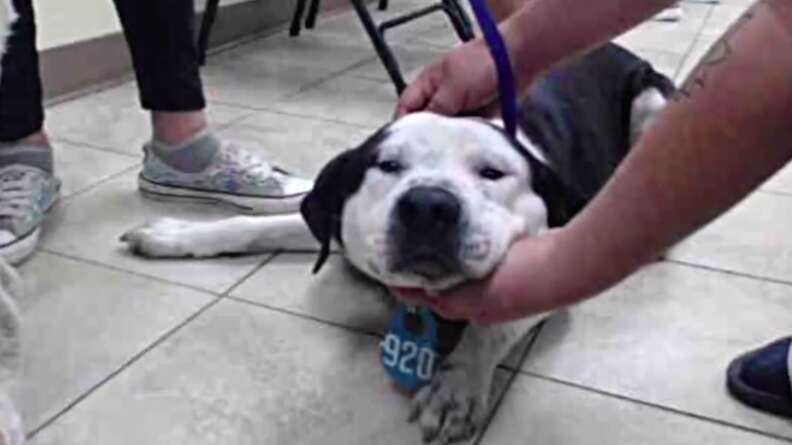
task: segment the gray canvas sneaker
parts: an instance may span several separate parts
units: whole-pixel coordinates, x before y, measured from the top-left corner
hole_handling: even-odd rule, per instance
[[[39,237],[40,227],[46,213],[59,198],[61,182],[51,174],[39,168],[21,164],[12,164],[0,168],[0,256],[12,264],[18,264],[27,258],[35,249]]]
[[[242,149],[231,144],[220,142],[221,146],[211,163],[202,171],[195,173],[185,173],[170,166],[157,156],[150,143],[144,146],[145,158],[142,171],[139,176],[139,189],[146,196],[157,199],[188,200],[228,204],[246,213],[267,214],[293,213],[298,211],[303,198],[314,187],[311,181],[294,176],[278,168]]]

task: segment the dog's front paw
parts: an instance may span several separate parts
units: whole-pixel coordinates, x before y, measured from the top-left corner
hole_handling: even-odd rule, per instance
[[[199,252],[193,251],[190,230],[196,223],[177,219],[165,218],[131,230],[122,235],[120,240],[125,243],[132,252],[142,256],[154,258],[174,258],[194,256],[201,256]]]
[[[436,441],[442,444],[449,444],[468,440],[474,437],[483,423],[488,406],[489,388],[489,380],[473,366],[448,362],[439,368],[431,383],[420,390],[413,399],[410,421],[417,422],[422,432],[424,443]]]

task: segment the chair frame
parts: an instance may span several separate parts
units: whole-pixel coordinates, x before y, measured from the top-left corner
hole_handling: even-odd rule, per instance
[[[441,0],[426,7],[411,11],[378,24],[373,19],[366,5],[364,0],[349,0],[393,84],[398,95],[407,87],[398,63],[385,38],[385,34],[389,30],[437,12],[444,12],[455,30],[459,38],[463,41],[470,41],[474,36],[473,28],[467,13],[457,0]],[[301,0],[297,0],[290,27],[290,36],[296,36],[300,34],[304,17],[304,25],[306,29],[314,29],[320,7],[320,0]],[[198,40],[199,63],[204,66],[211,34],[211,30],[216,20],[219,7],[220,0],[208,0],[204,14]],[[378,9],[383,10],[387,9],[389,0],[378,0]],[[306,16],[306,6],[308,10]]]

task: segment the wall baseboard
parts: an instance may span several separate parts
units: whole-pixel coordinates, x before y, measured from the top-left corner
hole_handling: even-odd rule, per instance
[[[111,84],[127,77],[131,72],[131,62],[124,36],[120,32],[114,34],[45,50],[40,53],[42,78],[45,96],[48,102],[56,102],[107,84]],[[221,7],[213,29],[210,47],[215,48],[235,42],[249,37],[278,31],[288,24],[294,11],[295,0],[253,0]],[[322,5],[323,12],[335,12],[348,8],[348,2],[344,0],[323,0]],[[196,15],[196,32],[200,27],[202,13]]]

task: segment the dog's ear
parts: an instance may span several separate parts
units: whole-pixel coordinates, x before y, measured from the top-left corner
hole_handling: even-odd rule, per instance
[[[342,245],[341,228],[343,208],[348,198],[358,190],[369,167],[376,163],[377,155],[377,148],[386,135],[387,128],[383,128],[369,138],[359,147],[346,151],[329,162],[321,171],[311,192],[306,196],[301,204],[301,213],[303,218],[314,236],[319,241],[321,248],[313,272],[318,272],[329,257],[331,244],[334,239]]]
[[[546,161],[538,159],[534,154],[513,137],[505,132],[500,119],[493,119],[486,122],[493,128],[500,132],[510,143],[527,161],[531,170],[531,187],[543,200],[547,208],[548,227],[559,227],[570,221],[584,206],[586,202],[574,189],[567,184],[559,174],[547,165]]]

